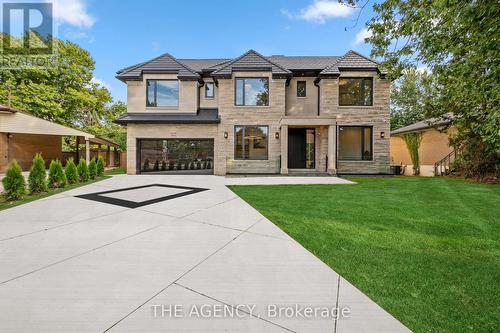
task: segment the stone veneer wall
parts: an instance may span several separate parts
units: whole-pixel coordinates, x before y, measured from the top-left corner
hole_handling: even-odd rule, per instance
[[[221,119],[219,126],[219,135],[228,132],[228,139],[222,138],[220,148],[220,157],[226,160],[223,169],[220,169],[220,174],[231,173],[279,173],[280,147],[280,139],[275,139],[275,133],[280,131],[280,119],[284,116],[285,110],[285,79],[272,79],[270,72],[236,72],[231,79],[219,79],[218,95],[219,107],[219,115]],[[234,125],[267,125],[269,129],[268,152],[268,161],[244,160],[234,160]],[[234,94],[235,92],[235,77],[269,77],[269,106],[252,107],[242,106],[235,106]]]
[[[390,146],[389,142],[390,138],[390,112],[389,108],[390,98],[390,81],[386,79],[381,79],[377,73],[373,72],[342,72],[341,77],[373,77],[373,106],[339,106],[339,79],[322,79],[320,99],[321,111],[322,116],[328,115],[336,118],[339,126],[345,125],[358,126],[373,126],[373,161],[338,161],[337,173],[389,173],[390,153],[389,155]],[[385,137],[381,138],[381,132],[384,132]]]

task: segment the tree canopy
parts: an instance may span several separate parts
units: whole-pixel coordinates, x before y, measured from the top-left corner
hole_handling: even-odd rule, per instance
[[[25,67],[17,69],[0,69],[0,103],[9,104],[13,107],[29,112],[41,118],[69,126],[81,128],[98,135],[114,139],[125,149],[125,130],[111,122],[126,111],[126,106],[120,102],[112,104],[113,100],[107,88],[94,81],[93,74],[95,67],[95,62],[88,51],[69,41],[54,39],[57,51],[54,65],[45,67]]]
[[[498,1],[483,0],[471,1],[385,0],[373,5],[375,14],[366,25],[373,36],[366,39],[372,46],[372,56],[383,58],[382,64],[388,70],[390,77],[397,78],[409,68],[425,66],[431,71],[435,81],[433,88],[436,96],[425,110],[427,117],[438,116],[448,112],[453,112],[455,116],[454,124],[458,130],[457,136],[453,138],[453,144],[461,151],[473,149],[481,151],[480,156],[486,156],[487,164],[480,169],[499,174],[500,138],[500,56],[499,52],[500,38],[500,5]],[[358,0],[339,0],[351,4],[357,4]]]

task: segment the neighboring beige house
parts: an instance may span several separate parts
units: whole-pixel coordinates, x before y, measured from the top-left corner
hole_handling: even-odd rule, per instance
[[[379,69],[376,62],[353,51],[341,56],[263,56],[251,50],[235,59],[177,59],[167,54],[121,70],[116,77],[126,83],[128,88],[128,113],[115,122],[127,125],[127,173],[132,174],[147,172],[212,173],[217,175],[234,174],[385,174],[389,172],[389,92],[391,83]]]
[[[452,117],[449,115],[438,120],[432,119],[421,121],[405,127],[400,128],[391,132],[390,145],[390,149],[391,163],[406,166],[405,171],[406,175],[413,175],[413,166],[403,135],[407,133],[422,132],[422,140],[419,149],[420,171],[420,176],[434,176],[434,167],[435,163],[443,159],[444,157],[453,152],[453,148],[449,146],[449,136],[456,132],[456,128],[453,126],[448,127]]]
[[[91,155],[90,144],[107,145],[107,152],[98,153],[106,156],[105,159],[109,165],[114,165],[114,152],[119,146],[115,143],[109,140],[97,137],[91,134],[52,122],[38,118],[30,114],[5,105],[0,105],[0,173],[5,172],[11,160],[16,159],[23,171],[29,170],[35,153],[41,153],[47,164],[54,159],[58,159],[64,162],[65,155],[62,151],[62,136],[74,136],[82,143],[86,143],[86,150],[80,154],[89,161]],[[74,157],[76,158],[81,155],[77,152]]]

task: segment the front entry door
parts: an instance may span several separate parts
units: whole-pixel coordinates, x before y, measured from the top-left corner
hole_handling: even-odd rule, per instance
[[[288,169],[314,169],[314,149],[315,145],[314,141],[315,133],[314,129],[298,128],[288,128]]]

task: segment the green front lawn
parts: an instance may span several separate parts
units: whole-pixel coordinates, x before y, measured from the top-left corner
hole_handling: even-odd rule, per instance
[[[350,185],[232,186],[231,189],[336,271],[343,276],[415,332],[500,332],[500,186],[476,184],[454,179],[437,178],[395,177],[391,178],[370,178],[352,179],[359,184]]]

